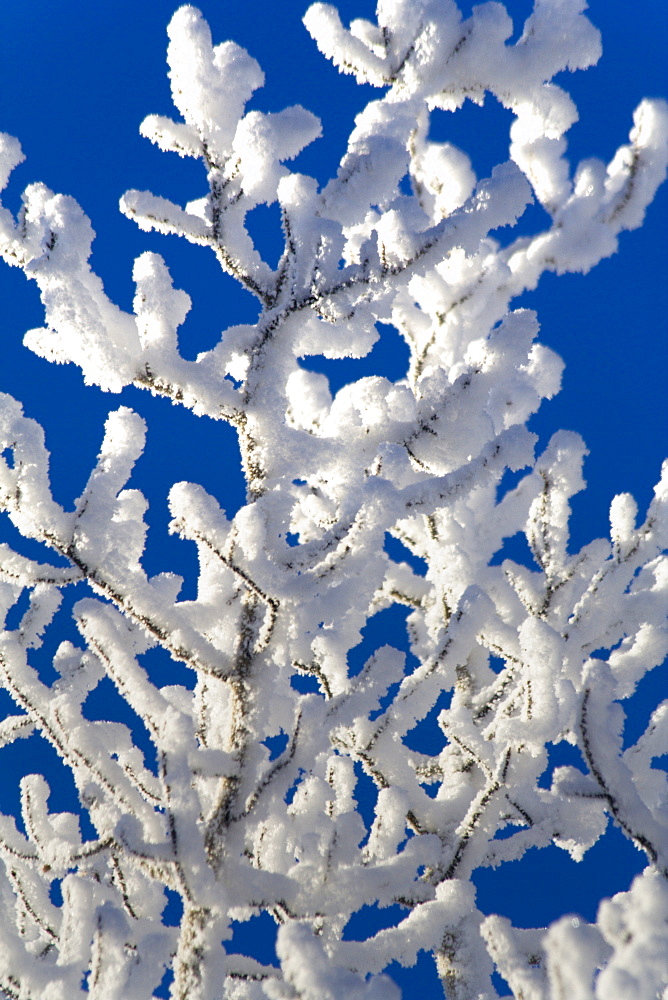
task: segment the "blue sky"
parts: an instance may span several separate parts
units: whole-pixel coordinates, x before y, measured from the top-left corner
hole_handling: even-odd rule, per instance
[[[177,285],[187,290],[195,303],[185,330],[189,358],[211,345],[221,327],[253,319],[254,303],[218,270],[212,255],[171,238],[144,234],[118,212],[118,198],[128,188],[148,189],[182,202],[203,194],[204,177],[199,165],[160,152],[137,133],[141,120],[149,113],[172,114],[165,63],[166,25],[176,5],[173,0],[110,0],[93,4],[77,0],[5,0],[0,6],[0,130],[19,136],[27,157],[7,192],[7,204],[16,209],[23,186],[36,179],[79,200],[97,231],[92,262],[114,300],[129,310],[133,293],[132,260],[147,248],[165,255]],[[620,253],[586,276],[548,277],[519,303],[538,310],[542,339],[567,362],[562,393],[544,406],[531,425],[545,439],[560,426],[581,432],[591,451],[584,471],[589,489],[574,500],[574,546],[607,532],[607,509],[615,492],[632,491],[644,510],[667,449],[666,397],[668,292],[665,231],[668,190],[664,185],[651,208],[644,229],[623,236]],[[254,96],[252,106],[269,111],[299,102],[322,117],[324,136],[301,155],[298,168],[325,181],[335,170],[356,113],[376,92],[340,75],[319,54],[300,22],[307,4],[301,0],[246,0],[244,4],[204,0],[200,4],[216,42],[231,38],[248,48],[265,70],[266,86]],[[55,367],[29,353],[21,344],[24,331],[43,322],[36,288],[3,265],[0,270],[1,322],[0,388],[24,400],[26,412],[45,425],[57,500],[69,504],[81,492],[99,446],[105,415],[121,400],[82,385],[77,369]],[[628,134],[633,109],[642,97],[668,94],[665,66],[668,8],[663,0],[591,0],[590,17],[603,33],[603,58],[597,68],[563,78],[580,109],[581,119],[568,135],[572,159],[595,155],[608,159]],[[168,519],[165,500],[170,485],[181,478],[203,483],[232,514],[242,500],[243,488],[232,431],[131,389],[122,399],[149,421],[148,446],[134,481],[151,499],[150,572],[175,567],[193,577],[194,558],[163,532]],[[570,910],[592,919],[600,896],[624,889],[643,858],[614,830],[577,866],[555,848],[478,880],[481,906],[540,925]],[[462,146],[481,173],[506,157],[508,114],[488,101],[483,110],[470,105],[460,114],[434,122],[439,137]],[[252,221],[259,246],[270,258],[277,253],[277,215],[272,209],[258,209]],[[628,725],[636,735],[661,687],[660,669],[644,682]],[[0,780],[0,811],[15,809],[15,758]],[[401,377],[402,354],[389,340],[384,356],[373,355],[385,375]],[[349,0],[339,5],[344,17],[373,15],[373,0]],[[335,380],[357,377],[369,370],[334,362],[327,372]],[[509,0],[508,9],[518,28],[531,6],[529,0]],[[3,516],[0,520],[0,541],[14,537]],[[423,989],[436,987],[426,966]]]

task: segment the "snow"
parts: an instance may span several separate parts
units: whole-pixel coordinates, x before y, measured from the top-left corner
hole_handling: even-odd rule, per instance
[[[665,778],[651,763],[665,745],[667,704],[658,706],[637,742],[624,749],[622,701],[666,654],[666,479],[645,517],[627,493],[612,500],[611,537],[569,550],[570,499],[582,489],[583,442],[575,432],[559,431],[540,455],[526,421],[560,389],[562,361],[540,342],[537,315],[512,303],[545,272],[585,271],[616,249],[620,231],[638,226],[665,172],[668,117],[663,101],[642,102],[629,139],[608,165],[587,159],[571,173],[564,136],[578,114],[555,74],[595,63],[601,44],[579,0],[538,0],[518,42],[508,45],[513,23],[500,3],[482,3],[464,20],[452,0],[380,0],[376,24],[358,19],[346,29],[333,6],[315,3],[304,19],[322,52],[344,71],[382,91],[357,118],[336,176],[323,186],[287,165],[322,131],[318,118],[299,105],[271,113],[245,107],[265,79],[256,61],[233,41],[214,46],[206,23],[195,7],[183,6],[171,20],[168,57],[173,100],[183,122],[151,114],[141,129],[162,150],[202,159],[209,191],[182,206],[150,192],[129,191],[120,207],[143,230],[178,236],[213,251],[223,270],[257,299],[258,323],[230,327],[194,363],[179,356],[178,335],[192,304],[155,251],[136,258],[133,312],[120,310],[89,266],[94,229],[74,200],[33,183],[17,219],[1,209],[0,254],[38,284],[47,325],[26,335],[26,345],[48,361],[76,363],[86,381],[115,394],[132,384],[236,427],[249,493],[234,517],[197,483],[177,482],[169,492],[170,530],[198,547],[197,597],[180,600],[182,578],[170,572],[148,578],[144,565],[147,500],[131,483],[150,427],[126,405],[110,412],[96,464],[72,512],[51,498],[45,437],[12,397],[0,395],[0,504],[22,536],[41,542],[55,566],[0,546],[0,675],[19,712],[0,724],[2,745],[39,731],[69,768],[96,839],[83,841],[77,815],[52,811],[45,777],[31,774],[21,783],[23,832],[0,816],[0,902],[9,918],[0,927],[0,984],[19,983],[17,995],[57,1000],[96,993],[105,1000],[150,996],[172,963],[173,997],[398,1000],[399,988],[383,973],[393,960],[409,968],[428,950],[451,998],[495,1000],[494,963],[518,998],[649,998],[665,984],[668,842]],[[610,817],[646,856],[648,867],[628,891],[602,903],[595,925],[567,915],[547,929],[520,930],[478,909],[469,876],[554,842],[579,860],[603,833]],[[429,138],[430,111],[487,99],[511,109],[510,159],[478,179],[465,152]],[[390,321],[411,351],[408,373],[396,382],[368,374],[332,392],[326,377],[303,368],[304,355],[364,358]],[[270,912],[279,924],[274,967],[227,953],[232,921]],[[406,605],[410,657],[382,642],[357,673],[347,660],[373,615]],[[61,608],[61,591],[75,582],[88,590],[70,607],[80,636],[57,645],[52,684],[35,668],[33,655]],[[150,767],[126,723],[88,719],[85,700],[105,676],[142,726],[158,764]],[[279,202],[285,249],[275,267],[262,259],[245,224],[253,207]],[[399,922],[362,941],[344,939],[350,916],[373,904],[406,909]],[[155,646],[192,672],[196,685],[156,683],[143,658]],[[589,773],[560,768],[544,788],[547,747],[565,740],[578,745]],[[434,754],[412,750],[407,735],[439,706],[444,691],[451,699],[435,718],[444,742]],[[497,238],[535,199],[548,211],[547,229],[531,236]],[[390,558],[383,547],[388,532],[427,568],[424,577]],[[532,567],[493,557],[522,532],[534,557]],[[23,159],[16,139],[0,139],[0,181]],[[178,928],[162,925],[166,889],[180,897],[185,912]],[[362,772],[378,794],[367,824],[357,799]],[[30,601],[18,624],[6,620],[26,591]],[[508,469],[520,475],[503,497],[499,487]],[[279,735],[285,744],[276,757],[266,749]],[[49,893],[61,881],[62,905]]]

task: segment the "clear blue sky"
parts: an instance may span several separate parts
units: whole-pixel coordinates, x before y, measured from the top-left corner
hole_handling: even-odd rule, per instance
[[[118,213],[118,198],[128,188],[147,189],[185,203],[205,191],[202,168],[159,151],[137,133],[146,113],[172,114],[165,63],[166,25],[176,5],[172,0],[61,0],[5,0],[0,6],[0,130],[19,136],[28,160],[16,173],[6,200],[16,210],[22,188],[35,179],[78,199],[96,229],[93,263],[112,297],[127,310],[132,303],[132,259],[148,248],[165,255],[177,285],[190,292],[195,306],[185,329],[187,357],[211,345],[223,327],[253,318],[254,303],[221,274],[211,255],[171,238],[144,234]],[[573,536],[577,546],[607,531],[607,508],[615,492],[632,491],[644,510],[668,447],[666,399],[668,289],[665,232],[668,191],[665,185],[650,208],[645,228],[622,237],[620,253],[586,276],[549,277],[520,303],[538,309],[542,341],[562,354],[567,366],[561,395],[545,405],[532,425],[545,439],[560,426],[581,432],[591,451],[585,471],[590,488],[575,501]],[[271,111],[299,102],[323,118],[324,137],[299,157],[298,168],[325,180],[335,170],[354,117],[375,91],[340,76],[319,54],[300,22],[307,4],[301,0],[247,0],[243,3],[202,0],[199,6],[210,23],[215,43],[230,37],[248,48],[265,70],[266,86],[254,96],[252,106]],[[104,417],[122,401],[82,385],[78,369],[48,365],[21,346],[24,331],[43,322],[35,287],[3,265],[0,269],[1,323],[0,390],[14,393],[46,428],[57,498],[68,505],[81,492],[99,445]],[[603,33],[603,58],[597,68],[562,79],[581,110],[581,120],[568,135],[573,159],[596,155],[608,159],[629,133],[632,111],[643,96],[668,95],[665,60],[668,37],[668,5],[662,0],[591,0],[589,16]],[[134,481],[151,499],[150,570],[174,568],[192,575],[196,566],[182,544],[166,537],[166,496],[171,483],[184,478],[203,483],[233,513],[244,495],[231,431],[128,389],[122,400],[147,417],[150,429],[147,450]],[[613,831],[577,866],[556,848],[478,880],[482,907],[540,924],[571,910],[593,919],[599,896],[624,889],[643,859]],[[506,156],[508,115],[490,102],[438,123],[439,135],[464,147],[481,173]],[[8,755],[0,782],[0,811],[15,810],[16,767],[26,773],[39,767],[38,755],[26,759]],[[271,256],[277,252],[276,212],[259,208],[253,221],[260,247]],[[657,672],[645,682],[629,728],[636,734],[661,683]],[[373,15],[373,0],[349,0],[339,5],[344,17]],[[518,26],[531,8],[529,0],[509,0],[508,9]],[[396,378],[401,356],[391,351],[380,363]],[[357,377],[364,369],[329,369],[333,379]],[[12,538],[4,517],[0,519],[0,541]]]

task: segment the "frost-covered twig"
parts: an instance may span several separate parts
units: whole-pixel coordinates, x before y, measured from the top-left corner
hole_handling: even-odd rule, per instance
[[[202,160],[208,193],[183,207],[148,192],[127,192],[121,209],[143,229],[179,236],[208,251],[259,304],[258,322],[226,328],[214,347],[188,362],[179,353],[178,334],[191,305],[155,252],[136,259],[134,313],[117,308],[88,264],[93,231],[78,204],[40,184],[27,187],[18,217],[0,210],[0,255],[38,283],[46,326],[27,335],[27,346],[50,361],[76,363],[87,381],[115,393],[132,384],[236,428],[249,493],[231,520],[204,488],[179,482],[170,489],[171,530],[198,547],[197,598],[180,600],[181,577],[144,572],[146,498],[128,485],[144,445],[144,421],[125,407],[110,414],[96,467],[71,511],[52,499],[43,433],[11,397],[0,395],[0,508],[22,536],[51,550],[38,561],[7,545],[0,546],[0,677],[17,710],[0,724],[0,746],[40,734],[72,772],[81,815],[52,812],[45,778],[31,774],[22,783],[22,828],[0,816],[0,988],[7,997],[147,1000],[171,968],[170,997],[191,1000],[394,1000],[399,991],[382,970],[430,950],[448,1000],[492,1000],[494,962],[517,999],[654,996],[665,977],[667,832],[665,776],[652,767],[666,733],[665,703],[633,746],[621,751],[622,702],[666,655],[666,478],[662,479],[643,525],[630,496],[613,500],[610,538],[568,551],[569,500],[580,488],[584,445],[576,434],[559,431],[537,459],[526,421],[560,387],[561,361],[539,343],[536,315],[510,304],[546,272],[585,271],[616,250],[619,232],[638,226],[665,171],[668,112],[660,100],[640,104],[629,141],[607,165],[588,159],[571,174],[564,137],[577,112],[553,76],[597,61],[599,38],[577,2],[538,1],[517,43],[502,5],[483,3],[465,20],[450,1],[382,0],[375,23],[358,18],[346,29],[331,5],[314,3],[304,21],[326,57],[380,93],[358,117],[336,176],[323,186],[286,165],[320,134],[320,121],[300,106],[269,114],[245,106],[265,79],[253,57],[230,41],[215,46],[200,12],[186,5],[171,20],[168,59],[178,122],[153,114],[141,131],[163,150]],[[602,904],[596,926],[558,921],[548,929],[519,930],[478,910],[469,880],[474,870],[519,859],[530,849],[556,844],[579,860],[604,831],[609,816],[647,855],[650,869],[625,893]],[[509,161],[477,179],[464,152],[429,138],[432,110],[454,110],[489,93],[513,113]],[[359,378],[332,395],[327,379],[300,364],[303,356],[366,357],[375,342],[378,323],[392,323],[408,344],[411,359],[404,379]],[[348,659],[371,616],[400,602],[406,609],[411,658],[382,644],[355,675]],[[232,923],[269,913],[279,926],[274,966],[231,951]],[[246,225],[249,211],[278,201],[285,247],[276,268],[261,258]],[[81,642],[61,641],[52,657],[55,681],[38,669],[44,636],[65,613],[64,589],[79,588],[72,610]],[[373,904],[403,908],[395,924],[361,942],[346,939],[350,917]],[[128,723],[91,720],[85,701],[106,678],[128,711]],[[515,224],[533,198],[550,216],[546,230],[501,244],[489,233]],[[548,746],[564,741],[580,746],[587,773],[559,767],[544,788]],[[440,751],[412,751],[410,734],[439,703]],[[494,559],[507,537],[524,532],[536,567]],[[154,648],[181,667],[183,683],[160,684],[147,664]],[[0,181],[23,160],[17,140],[1,136]],[[374,818],[365,825],[359,805],[361,772],[375,785]],[[388,534],[406,546],[413,568],[384,551]],[[167,892],[181,899],[178,926],[164,922]],[[507,469],[522,474],[513,489],[497,495]],[[84,815],[96,832],[82,838]]]

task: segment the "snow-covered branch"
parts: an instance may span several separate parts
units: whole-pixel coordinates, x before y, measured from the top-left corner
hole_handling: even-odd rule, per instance
[[[39,285],[46,327],[26,334],[26,345],[45,359],[78,365],[86,382],[115,393],[132,384],[236,428],[248,490],[245,504],[231,519],[200,485],[176,482],[170,493],[171,531],[198,546],[197,597],[180,600],[181,577],[144,571],[146,498],[129,484],[148,430],[127,406],[110,413],[96,466],[72,511],[52,498],[43,433],[12,397],[0,395],[0,509],[24,537],[42,544],[42,562],[0,545],[0,677],[17,710],[0,724],[1,746],[40,732],[72,772],[81,815],[51,812],[45,777],[30,774],[21,784],[22,819],[0,818],[0,995],[46,1000],[153,997],[170,967],[174,1000],[394,999],[400,992],[383,972],[393,960],[410,967],[422,949],[432,952],[448,1000],[492,1000],[494,964],[519,998],[658,996],[665,979],[668,849],[666,778],[651,762],[665,747],[667,702],[657,707],[643,736],[622,750],[623,702],[668,650],[666,623],[668,488],[664,474],[642,525],[629,495],[614,498],[610,538],[569,550],[569,501],[582,487],[583,442],[572,432],[557,432],[539,457],[526,421],[560,387],[561,360],[537,341],[537,316],[510,304],[546,272],[586,271],[616,250],[620,232],[639,226],[666,168],[668,110],[661,100],[641,103],[629,139],[608,165],[589,159],[570,172],[564,135],[578,115],[554,74],[589,66],[600,56],[599,37],[577,1],[538,0],[518,42],[503,6],[484,2],[465,20],[451,0],[379,0],[376,24],[358,19],[346,29],[332,5],[315,3],[304,21],[325,57],[381,92],[358,117],[336,176],[323,186],[286,165],[321,134],[319,119],[298,105],[273,114],[245,108],[265,79],[255,59],[232,41],[213,46],[208,25],[193,6],[177,10],[169,29],[169,73],[179,121],[151,114],[141,129],[160,149],[201,160],[208,193],[182,207],[152,193],[129,191],[120,209],[140,226],[205,247],[259,304],[258,324],[228,327],[214,347],[188,362],[179,353],[178,332],[191,306],[157,253],[136,259],[134,314],[114,305],[89,265],[92,226],[75,201],[36,183],[26,189],[18,217],[0,209],[0,254]],[[595,926],[559,921],[548,929],[520,930],[478,911],[470,875],[553,843],[580,859],[613,821],[645,853],[649,868],[628,891],[603,904]],[[430,139],[430,115],[489,95],[513,113],[509,161],[477,179],[464,152]],[[365,357],[377,339],[377,323],[393,323],[411,351],[406,378],[361,377],[332,395],[327,379],[299,363],[304,356]],[[386,644],[355,674],[348,659],[371,615],[399,604],[405,605],[413,665]],[[226,951],[233,923],[266,912],[279,924],[276,967]],[[279,202],[285,246],[275,267],[263,260],[245,224],[253,207]],[[138,748],[130,723],[89,720],[85,700],[104,678],[111,680],[151,753]],[[60,642],[52,659],[53,682],[34,665],[47,629],[55,627],[67,587],[80,595],[70,606],[81,639]],[[357,943],[342,934],[352,915],[371,904],[402,907],[397,924]],[[444,747],[431,755],[410,749],[408,736],[446,692],[450,699],[438,716]],[[559,768],[545,788],[548,746],[565,741],[580,749],[584,769]],[[546,231],[499,240],[534,199],[547,211]],[[160,685],[145,664],[154,649],[181,665],[183,683]],[[516,533],[525,533],[534,568],[494,557]],[[363,773],[376,785],[375,817],[365,827],[355,791]],[[17,140],[1,137],[1,181],[23,160]],[[412,565],[389,556],[387,536],[404,544]],[[164,924],[166,896],[180,899],[181,918]],[[500,488],[506,470],[517,472],[513,489]],[[81,836],[84,813],[96,836]]]

